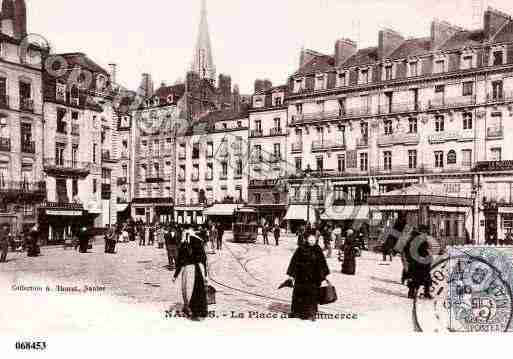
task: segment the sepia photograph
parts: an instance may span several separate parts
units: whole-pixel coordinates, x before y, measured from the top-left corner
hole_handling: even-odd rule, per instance
[[[445,338],[456,334],[492,336],[513,331],[513,4],[504,0],[361,0],[256,0],[124,1],[0,0],[0,303],[0,335],[14,337],[8,344],[15,353],[48,351],[51,335],[152,336],[215,333],[222,336],[283,334],[302,329],[346,335],[435,334]]]

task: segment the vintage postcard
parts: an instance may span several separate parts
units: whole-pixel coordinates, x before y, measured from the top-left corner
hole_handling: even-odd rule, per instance
[[[513,34],[513,5],[504,0],[404,1],[283,0],[102,1],[1,0],[0,30],[0,303],[0,335],[15,335],[17,351],[46,351],[48,335],[164,335],[189,329],[226,334],[284,332],[299,325],[344,334],[477,333],[488,335],[513,331],[513,151]]]

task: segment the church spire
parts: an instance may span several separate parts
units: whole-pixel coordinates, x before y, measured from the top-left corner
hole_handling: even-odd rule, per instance
[[[191,70],[196,73],[202,78],[208,79],[215,82],[216,74],[216,69],[213,60],[210,37],[207,16],[206,0],[201,0],[201,16],[197,41],[193,57],[192,66]]]

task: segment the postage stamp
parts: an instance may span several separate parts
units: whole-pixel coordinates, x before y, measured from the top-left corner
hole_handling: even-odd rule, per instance
[[[431,291],[434,298],[431,302],[416,300],[414,307],[414,318],[416,329],[421,331],[448,332],[500,332],[511,331],[511,323],[513,311],[513,298],[512,294],[513,274],[513,247],[450,247],[447,254],[432,266],[431,273],[432,282]]]

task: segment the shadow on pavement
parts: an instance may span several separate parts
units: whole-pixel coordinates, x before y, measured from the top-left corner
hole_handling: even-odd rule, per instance
[[[371,291],[382,294],[398,297],[408,299],[407,294],[406,292],[402,293],[404,292],[395,291],[384,288],[376,287],[371,287]]]

